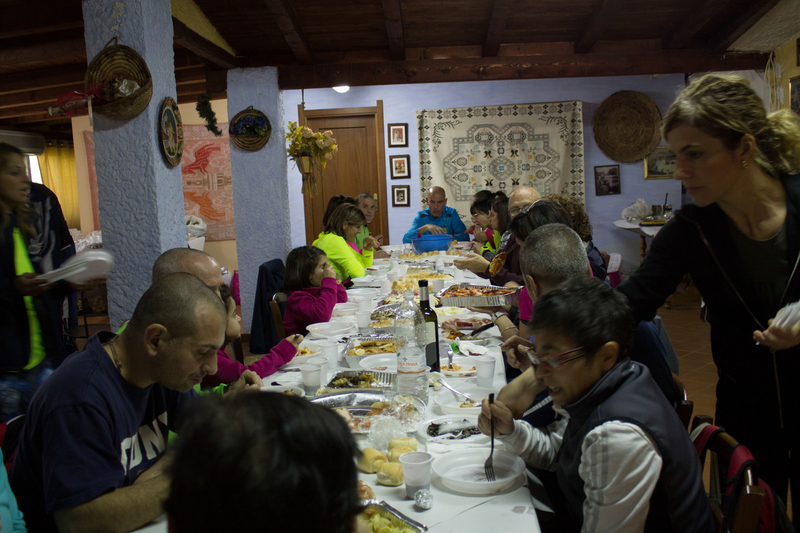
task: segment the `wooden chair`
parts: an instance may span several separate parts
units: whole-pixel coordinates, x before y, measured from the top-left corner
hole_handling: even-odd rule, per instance
[[[277,292],[269,303],[273,318],[277,333],[281,340],[287,337],[283,322],[283,318],[280,306],[280,304],[285,304],[288,298],[287,294],[281,292]]]
[[[692,420],[693,408],[693,402],[688,400],[688,399],[685,387],[678,375],[672,372],[672,378],[678,393],[678,397],[675,408],[676,412],[684,426],[688,430]]]
[[[734,514],[730,524],[729,533],[755,533],[758,528],[759,519],[765,494],[764,488],[758,486],[751,466],[747,466],[745,473],[745,482],[738,495],[733,495],[737,500],[731,509]],[[735,449],[739,444],[733,437],[723,431],[709,444],[708,450],[715,453],[716,457],[712,456],[711,461],[718,461],[723,480],[727,475],[727,466],[731,459]],[[715,498],[709,493],[709,499],[716,530],[719,530],[723,520],[723,513]],[[712,419],[707,415],[696,415],[692,424],[692,432],[703,423],[711,423]],[[712,466],[711,471],[711,476],[719,475],[716,468]]]

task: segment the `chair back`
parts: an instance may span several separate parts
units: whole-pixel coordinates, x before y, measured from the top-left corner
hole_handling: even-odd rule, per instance
[[[289,297],[284,292],[277,292],[273,297],[269,304],[277,333],[281,340],[286,338],[286,332],[283,323],[283,318],[280,306],[280,304],[285,304]]]
[[[678,375],[673,372],[672,376],[677,392],[677,398],[675,408],[676,412],[684,427],[688,430],[692,420],[693,408],[693,402],[688,400],[688,398],[685,387]]]

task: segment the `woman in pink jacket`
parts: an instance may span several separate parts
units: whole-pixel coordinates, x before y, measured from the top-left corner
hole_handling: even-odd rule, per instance
[[[313,246],[305,246],[293,249],[287,257],[283,291],[288,295],[284,317],[284,325],[287,334],[307,334],[307,326],[314,323],[327,322],[331,319],[333,308],[338,302],[348,302],[347,293],[337,278],[333,266],[329,264],[325,252]]]

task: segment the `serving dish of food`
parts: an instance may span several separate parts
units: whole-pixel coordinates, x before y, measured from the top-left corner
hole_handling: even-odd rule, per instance
[[[391,389],[397,376],[388,372],[369,372],[352,370],[354,371],[340,371],[335,374],[326,385],[327,389],[358,389]]]
[[[421,418],[425,416],[426,408],[422,401],[410,396],[396,396],[390,401],[385,394],[379,391],[360,391],[335,394],[313,399],[312,402],[331,408],[345,420],[354,434],[367,434],[375,417],[392,417],[404,422],[413,422],[416,426]]]
[[[437,297],[443,306],[468,307],[468,306],[481,307],[504,306],[513,304],[519,297],[521,287],[511,288],[496,286],[475,285],[467,283],[453,285],[437,293]]]
[[[344,352],[345,358],[350,368],[360,368],[359,363],[362,358],[366,356],[389,353],[393,355],[397,353],[394,336],[390,334],[378,334],[374,335],[360,335],[351,337],[345,348]]]
[[[442,321],[441,327],[446,330],[458,330],[471,331],[492,323],[490,319],[486,318],[476,317],[470,318],[465,317],[461,318],[455,318]]]
[[[420,523],[404,515],[389,505],[385,501],[371,500],[366,500],[362,502],[366,507],[359,516],[359,520],[363,520],[368,530],[374,533],[420,533],[427,531],[427,527]]]

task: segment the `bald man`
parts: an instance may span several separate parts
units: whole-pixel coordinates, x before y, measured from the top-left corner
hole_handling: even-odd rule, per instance
[[[191,388],[217,369],[217,350],[224,342],[227,314],[221,299],[196,276],[177,272],[158,279],[142,296],[125,331],[117,336],[110,332],[102,332],[89,338],[84,350],[71,356],[45,381],[30,405],[11,474],[11,484],[31,532],[97,532],[131,531],[144,525],[160,515],[169,484],[166,453],[167,433],[175,428],[182,410],[197,394]]]
[[[466,231],[466,226],[460,218],[456,209],[447,206],[446,192],[440,187],[431,187],[428,191],[427,200],[428,208],[418,212],[410,228],[403,238],[403,243],[409,243],[420,234],[430,233],[435,234],[448,234],[453,235],[455,240],[468,241],[469,237]]]
[[[175,248],[166,251],[160,255],[154,264],[152,272],[152,283],[170,274],[181,272],[189,273],[197,277],[210,289],[220,297],[220,289],[223,284],[222,269],[218,262],[210,255],[202,251],[189,248]]]

